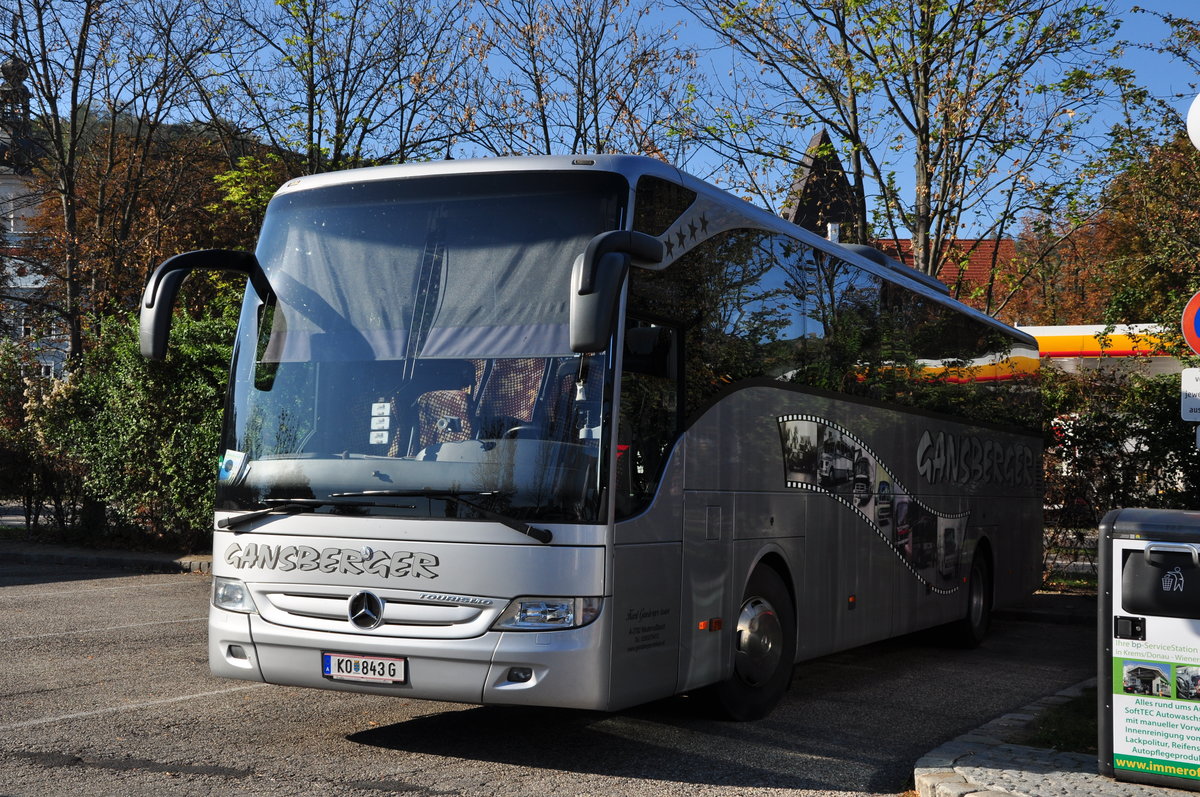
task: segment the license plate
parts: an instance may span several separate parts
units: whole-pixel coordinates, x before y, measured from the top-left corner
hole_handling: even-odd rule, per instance
[[[331,679],[380,683],[406,683],[406,659],[372,656],[350,655],[324,652],[323,657],[323,675]]]

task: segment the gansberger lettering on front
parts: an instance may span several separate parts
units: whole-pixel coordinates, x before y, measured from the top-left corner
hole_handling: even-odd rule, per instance
[[[1031,487],[1035,485],[1033,449],[1024,445],[1002,443],[998,441],[973,435],[959,435],[940,431],[935,434],[925,431],[920,438],[917,449],[917,472],[931,485],[946,483],[965,485],[969,483],[997,485],[1007,487]]]
[[[380,550],[369,551],[341,548],[324,548],[290,545],[283,546],[252,543],[246,544],[234,543],[225,550],[224,562],[238,569],[253,569],[350,574],[369,574],[387,578],[438,578],[439,557],[428,553],[407,551],[388,552]]]

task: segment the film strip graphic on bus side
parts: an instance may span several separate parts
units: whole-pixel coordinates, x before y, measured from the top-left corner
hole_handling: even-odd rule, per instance
[[[957,592],[960,587],[955,583],[969,512],[950,514],[939,512],[908,493],[871,447],[845,427],[819,416],[804,414],[778,416],[787,487],[805,490],[827,496],[853,511],[892,551],[914,578],[936,594],[947,595]]]

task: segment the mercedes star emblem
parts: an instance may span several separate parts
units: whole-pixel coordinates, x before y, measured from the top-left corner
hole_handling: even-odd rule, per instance
[[[368,591],[363,591],[351,596],[348,605],[348,617],[351,623],[357,627],[366,630],[374,629],[383,622],[384,600],[373,593]]]

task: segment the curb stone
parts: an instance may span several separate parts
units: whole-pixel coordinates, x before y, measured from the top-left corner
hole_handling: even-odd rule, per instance
[[[922,797],[1010,797],[1014,794],[1034,794],[1038,792],[999,790],[994,786],[977,783],[960,770],[969,769],[973,759],[991,757],[998,752],[1014,760],[1006,769],[1013,770],[1013,778],[1022,779],[1014,770],[1031,770],[1024,780],[1044,783],[1046,777],[1066,763],[1070,771],[1080,771],[1085,763],[1095,769],[1095,757],[1026,747],[1009,743],[1015,734],[1023,730],[1043,711],[1081,696],[1084,689],[1096,686],[1096,677],[1085,681],[990,721],[982,726],[943,744],[917,761],[914,770],[915,789]],[[1054,793],[1071,793],[1071,789],[1055,788]]]
[[[27,546],[0,545],[0,562],[34,565],[53,565],[111,569],[147,573],[194,573],[211,574],[212,568],[211,556],[190,556],[175,558],[166,555],[114,553],[79,550],[58,551],[47,545],[44,549],[33,549]]]
[[[1067,797],[1160,797],[1189,794],[1179,790],[1113,780],[1098,774],[1096,756],[1061,752],[1015,744],[1011,741],[1045,710],[1077,698],[1088,688],[1096,687],[1097,679],[1091,678],[993,720],[940,746],[917,761],[914,770],[915,789],[921,797],[1036,797],[1042,795],[1063,795]]]

